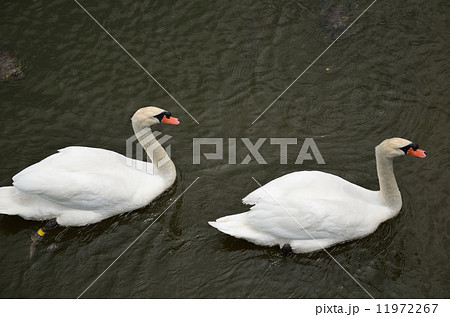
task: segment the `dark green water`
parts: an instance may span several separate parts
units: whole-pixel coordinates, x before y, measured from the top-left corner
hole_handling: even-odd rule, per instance
[[[126,247],[198,177],[198,181],[82,296],[95,298],[368,298],[366,293],[324,252],[284,257],[278,248],[264,248],[227,236],[210,227],[206,221],[247,210],[239,201],[257,186],[251,177],[263,183],[295,170],[315,169],[333,173],[372,190],[378,188],[373,148],[386,137],[400,136],[416,142],[429,154],[425,160],[408,157],[396,159],[396,174],[404,202],[400,215],[384,223],[369,237],[330,248],[329,252],[376,298],[449,297],[449,153],[448,42],[448,2],[435,0],[399,1],[378,0],[368,12],[253,125],[250,124],[332,41],[323,25],[321,0],[302,1],[194,1],[157,2],[114,1],[82,4],[201,123],[197,124],[106,35],[74,1],[3,1],[0,5],[0,41],[27,66],[25,78],[0,83],[0,186],[10,185],[13,174],[68,145],[80,145],[106,148],[125,154],[125,139],[132,135],[129,118],[140,106],[153,104],[171,111],[183,124],[157,129],[171,135],[172,156],[179,174],[173,187],[148,207],[81,228],[59,228],[45,238],[30,263],[28,237],[43,224],[11,216],[0,216],[0,297],[76,298]],[[301,144],[289,148],[288,165],[280,165],[278,148],[265,143],[261,151],[268,164],[228,165],[227,159],[192,165],[192,137],[248,138],[254,142],[261,137],[314,138],[327,164],[306,161],[302,166],[293,164]],[[371,1],[355,1],[349,16],[354,19]],[[239,163],[248,153],[241,141],[237,143]]]

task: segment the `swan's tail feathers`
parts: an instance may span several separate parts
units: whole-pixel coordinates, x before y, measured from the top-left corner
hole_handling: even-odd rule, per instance
[[[277,239],[273,235],[259,230],[251,225],[248,214],[248,212],[232,215],[220,218],[215,221],[208,222],[211,226],[226,234],[230,235],[234,237],[244,239],[253,243],[260,245],[268,246],[272,246],[278,244]]]
[[[214,222],[209,222],[210,225],[215,228],[222,232],[235,237],[242,238],[245,233],[249,233],[251,230],[251,225],[248,219],[247,213],[237,214],[223,217],[218,219]]]
[[[17,189],[12,186],[8,186],[4,187],[0,187],[0,214],[13,215],[18,215],[18,209],[14,200],[15,195],[15,191],[17,191]]]
[[[0,214],[13,215],[17,215],[27,220],[44,220],[53,218],[49,212],[51,203],[36,195],[27,194],[12,186],[7,186],[5,187],[0,187]]]

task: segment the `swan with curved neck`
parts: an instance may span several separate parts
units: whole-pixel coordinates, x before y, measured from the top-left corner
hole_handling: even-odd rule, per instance
[[[281,249],[301,253],[306,253],[326,248],[335,244],[364,237],[374,232],[382,222],[397,215],[402,206],[402,201],[393,170],[393,159],[398,156],[410,155],[422,158],[426,157],[426,152],[418,148],[417,144],[402,138],[393,138],[382,141],[375,149],[376,160],[380,191],[372,191],[351,183],[337,176],[317,171],[304,171],[287,174],[270,182],[254,191],[243,199],[244,204],[254,205],[246,212],[220,218],[213,222],[209,222],[210,225],[225,233],[235,237],[245,239],[258,245],[269,246],[279,245]]]
[[[158,175],[165,178],[168,186],[172,185],[176,176],[176,171],[175,166],[169,156],[153,134],[150,128],[151,125],[161,122],[165,123],[178,125],[179,123],[178,119],[171,116],[171,113],[155,107],[146,107],[138,110],[131,119],[133,130],[137,139],[147,154],[152,164],[152,174]]]
[[[0,187],[0,214],[17,215],[29,220],[51,220],[46,226],[38,231],[38,236],[43,236],[45,232],[57,225],[66,226],[82,226],[95,223],[115,215],[137,209],[146,206],[174,183],[176,176],[175,166],[150,129],[155,123],[179,124],[178,119],[172,117],[171,113],[156,107],[146,107],[138,110],[132,118],[132,125],[137,138],[151,159],[152,163],[132,160],[120,154],[105,149],[74,146],[65,148],[37,163],[23,170],[13,177],[13,186]],[[140,169],[136,168],[137,165],[146,167]]]

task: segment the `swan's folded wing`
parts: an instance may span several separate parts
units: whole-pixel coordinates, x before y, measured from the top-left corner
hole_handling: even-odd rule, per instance
[[[127,166],[124,157],[116,153],[107,150],[77,147],[69,147],[25,169],[13,177],[13,186],[26,193],[35,194],[57,203],[74,209],[97,210],[111,209],[115,210],[116,206],[120,204],[127,205],[138,189],[145,187],[138,185],[143,173]],[[156,177],[154,186],[158,186],[158,181]]]
[[[335,175],[330,174],[318,171],[300,171],[284,175],[271,181],[263,186],[258,188],[249,194],[243,199],[243,203],[251,205],[259,203],[268,197],[281,201],[288,197],[293,197],[314,200],[331,200],[342,201],[354,199],[356,197],[363,199],[375,199],[376,193],[349,182]]]
[[[94,210],[98,209],[111,208],[117,203],[126,200],[126,190],[122,190],[118,187],[125,185],[113,173],[95,173],[76,171],[69,171],[57,169],[37,169],[24,173],[20,173],[14,177],[14,186],[25,193],[35,194],[52,201],[65,206],[76,209]]]
[[[295,200],[291,198],[279,202],[275,202],[265,199],[251,208],[249,215],[251,225],[260,230],[282,238],[299,240],[324,239],[343,237],[360,222],[359,216],[355,216],[351,210],[346,209],[346,204],[340,202],[323,200]]]
[[[281,199],[289,195],[296,196],[303,193],[312,191],[317,187],[323,186],[323,182],[330,186],[339,188],[339,186],[332,186],[336,183],[344,181],[344,180],[334,175],[325,173],[318,171],[300,171],[287,174],[277,178],[258,188],[243,198],[243,204],[256,204],[268,196],[272,197],[275,199]]]

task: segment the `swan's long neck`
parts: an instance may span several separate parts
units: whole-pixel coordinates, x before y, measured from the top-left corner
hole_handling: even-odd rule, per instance
[[[393,169],[393,158],[385,156],[382,151],[376,148],[376,154],[377,172],[379,180],[380,190],[380,195],[383,203],[391,209],[394,217],[400,210],[402,205],[401,193],[398,188]]]
[[[176,175],[176,171],[175,166],[169,156],[153,134],[152,130],[148,127],[142,127],[137,123],[133,122],[133,128],[136,137],[147,154],[153,164],[153,169],[152,174],[161,176],[165,179],[168,185],[170,185],[174,182]]]

